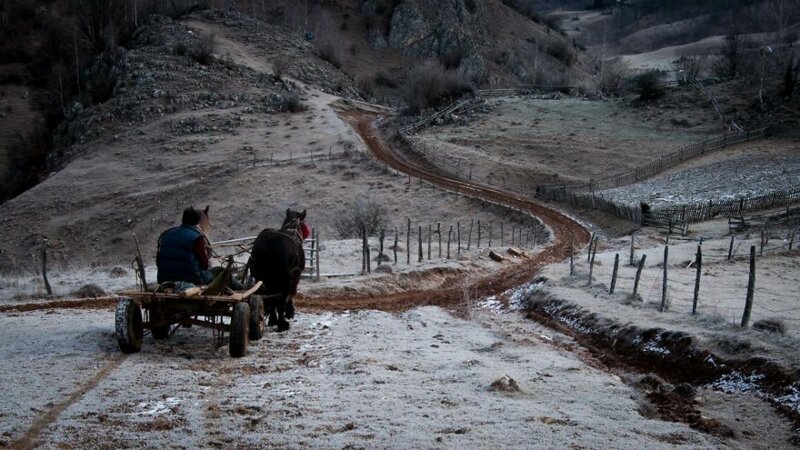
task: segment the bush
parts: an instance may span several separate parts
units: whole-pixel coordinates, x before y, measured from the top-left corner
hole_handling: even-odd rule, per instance
[[[340,239],[355,238],[361,237],[364,231],[370,236],[378,233],[380,229],[386,227],[387,217],[387,209],[375,200],[360,200],[355,202],[352,208],[341,212],[334,225],[337,233]]]
[[[547,53],[551,56],[561,61],[568,66],[573,64],[575,57],[575,52],[571,49],[569,44],[562,40],[557,40],[550,44],[547,48]]]
[[[429,108],[436,107],[446,102],[451,101],[472,90],[470,86],[457,72],[447,70],[436,61],[430,60],[411,70],[401,90],[401,95],[405,101],[411,113],[416,113]]]
[[[333,43],[328,41],[324,41],[317,40],[315,46],[317,55],[324,60],[330,63],[338,69],[342,69],[342,53],[340,48]]]
[[[287,111],[293,113],[301,112],[306,110],[308,108],[302,102],[299,96],[296,92],[288,92],[282,96],[281,111]]]
[[[654,70],[650,70],[636,77],[636,84],[639,95],[639,100],[645,101],[657,99],[664,95],[664,91],[660,83],[660,75],[658,71]]]
[[[216,37],[214,34],[210,34],[201,38],[192,51],[190,55],[195,61],[203,65],[208,65],[214,62],[214,58],[213,54],[216,48]]]

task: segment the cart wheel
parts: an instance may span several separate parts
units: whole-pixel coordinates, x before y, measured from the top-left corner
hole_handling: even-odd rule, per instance
[[[264,304],[262,298],[259,296],[252,296],[249,301],[250,312],[249,335],[249,340],[258,340],[262,338],[266,328],[264,309]]]
[[[132,299],[124,298],[119,300],[116,310],[115,315],[116,334],[119,347],[123,353],[134,353],[140,351],[142,344],[143,333],[141,308]]]
[[[233,313],[231,322],[230,333],[230,346],[229,351],[231,357],[241,357],[246,354],[248,339],[248,332],[250,316],[250,308],[247,302],[239,302],[234,305]]]
[[[170,324],[165,325],[151,326],[151,332],[154,339],[161,340],[165,339],[169,336],[170,328]],[[160,307],[151,307],[150,312],[150,317],[151,321],[162,321],[168,318],[168,316],[164,310]]]

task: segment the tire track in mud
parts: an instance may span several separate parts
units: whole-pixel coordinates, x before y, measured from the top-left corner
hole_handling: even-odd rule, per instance
[[[416,178],[422,179],[441,188],[474,198],[520,210],[538,217],[553,232],[553,239],[545,248],[533,256],[529,262],[508,267],[494,275],[480,279],[469,290],[480,297],[493,295],[526,283],[544,266],[568,258],[571,246],[580,248],[590,240],[590,233],[583,225],[568,216],[537,201],[490,187],[463,181],[431,169],[396,152],[382,138],[371,123],[381,114],[357,109],[340,110],[341,117],[360,135],[375,158],[392,168]],[[440,288],[433,290],[410,290],[393,294],[371,297],[360,295],[316,298],[297,296],[297,306],[313,309],[338,310],[367,308],[388,311],[402,311],[421,305],[435,305],[463,310],[467,308],[463,298],[463,278],[454,276]]]
[[[27,450],[39,447],[38,441],[43,431],[50,425],[55,422],[66,409],[77,402],[88,392],[93,389],[113,371],[125,361],[128,355],[120,353],[110,357],[112,358],[81,386],[70,394],[66,399],[54,405],[37,417],[28,429],[23,436],[11,443],[10,448]]]

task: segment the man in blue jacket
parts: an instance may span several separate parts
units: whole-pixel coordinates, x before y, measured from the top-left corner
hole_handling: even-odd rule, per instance
[[[206,285],[213,280],[213,275],[209,270],[210,243],[203,230],[201,223],[207,223],[208,211],[208,205],[203,212],[190,207],[183,211],[182,225],[165,230],[159,238],[156,258],[158,271],[157,279],[159,283],[170,281],[181,281],[199,285]]]

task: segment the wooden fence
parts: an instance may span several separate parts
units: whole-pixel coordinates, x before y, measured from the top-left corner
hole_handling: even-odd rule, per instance
[[[722,135],[684,146],[672,153],[660,157],[648,163],[621,173],[598,180],[592,180],[588,183],[572,184],[555,184],[538,186],[537,191],[541,194],[551,189],[566,189],[576,191],[587,191],[591,192],[618,187],[634,183],[646,179],[686,161],[725,147],[729,145],[762,138],[766,136],[768,128],[764,127],[750,132],[744,132],[726,133]]]

